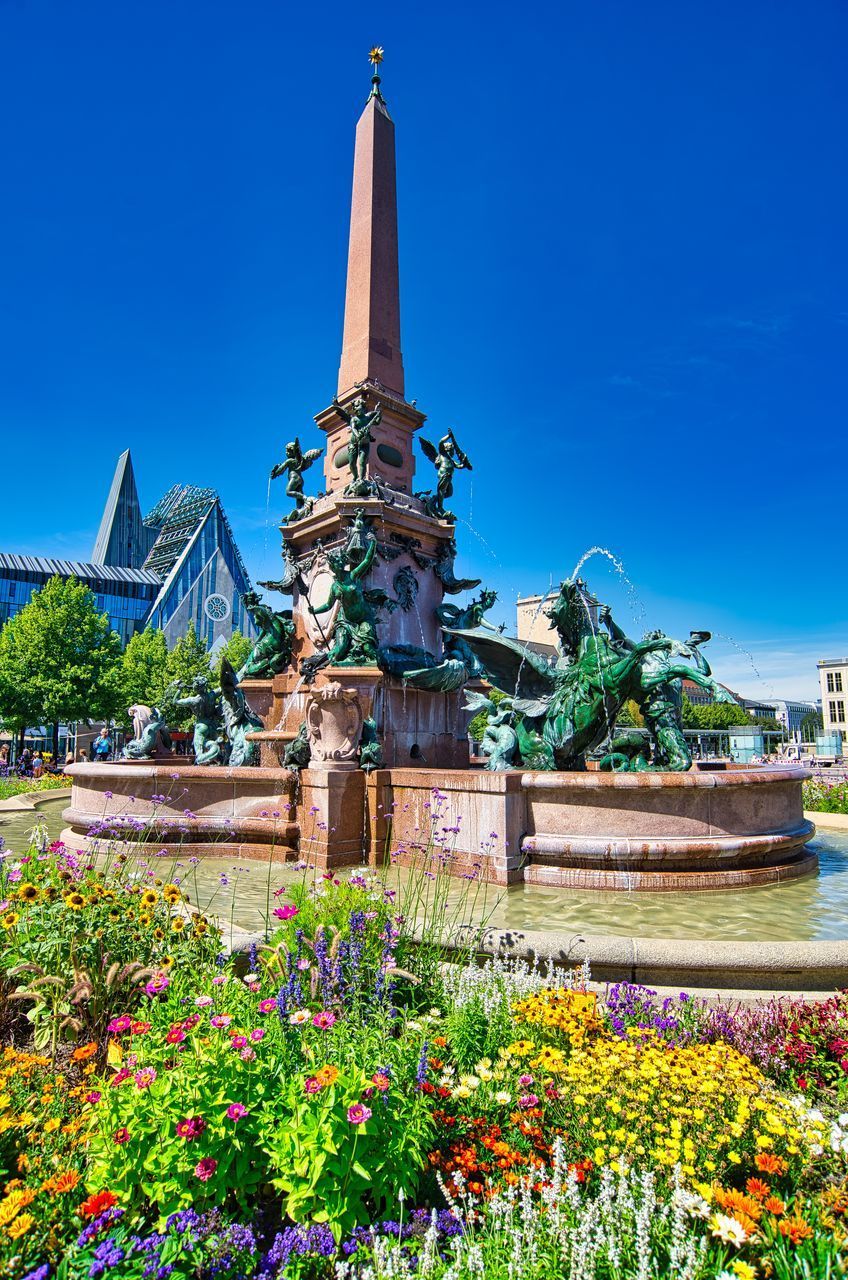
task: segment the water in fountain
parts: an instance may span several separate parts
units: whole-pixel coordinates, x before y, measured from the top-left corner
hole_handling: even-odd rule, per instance
[[[646,610],[634,584],[626,572],[622,561],[607,548],[595,544],[583,553],[569,576],[572,581],[576,578],[584,564],[595,555],[603,555],[613,566],[616,572],[626,586],[629,606],[635,621],[640,622],[646,617]]]
[[[306,679],[306,675],[301,675],[298,680],[294,688],[284,703],[279,723],[279,728],[284,729],[292,706],[295,698],[298,694]]]
[[[606,742],[611,743],[613,735],[613,726],[610,721],[609,710],[606,700],[603,672],[598,645],[598,637],[591,608],[584,594],[578,589],[578,594],[585,610],[594,641],[595,654],[597,659],[599,680],[602,696],[602,702],[607,728]]]
[[[481,543],[498,566],[503,569],[502,563],[490,545],[476,529],[468,521],[461,517],[459,517],[460,522],[466,526],[470,531]]]
[[[525,643],[520,661],[513,694],[513,700],[519,696],[520,681],[530,644],[534,626],[545,603],[553,589],[553,580],[552,575],[547,592],[541,593],[538,604],[531,618],[528,634],[528,639]],[[514,707],[510,718],[514,719],[515,713]]]
[[[779,696],[774,687],[761,673],[756,665],[753,655],[731,636],[725,633],[713,632],[713,638],[723,640],[730,644],[735,649],[748,661],[754,674],[757,679],[776,700]]]

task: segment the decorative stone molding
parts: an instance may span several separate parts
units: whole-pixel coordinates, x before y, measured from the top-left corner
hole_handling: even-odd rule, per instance
[[[306,710],[306,723],[311,752],[311,768],[357,768],[357,755],[363,727],[363,712],[357,689],[344,687],[333,680],[312,692]]]

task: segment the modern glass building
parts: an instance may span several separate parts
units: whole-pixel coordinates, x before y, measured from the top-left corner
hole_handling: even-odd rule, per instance
[[[175,484],[146,517],[142,517],[129,449],[119,457],[90,562],[80,562],[0,553],[0,626],[4,625],[52,576],[75,577],[94,591],[99,609],[106,612],[124,645],[135,632],[150,624],[163,630],[171,648],[192,623],[209,648],[229,639],[235,629],[252,636],[254,629],[242,599],[252,587],[216,490]]]

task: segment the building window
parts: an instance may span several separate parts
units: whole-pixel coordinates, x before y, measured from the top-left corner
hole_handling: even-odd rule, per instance
[[[843,692],[843,680],[841,672],[828,672],[826,679],[828,693],[838,693]]]
[[[829,702],[829,717],[832,722],[843,722],[845,718],[844,705],[843,700]]]

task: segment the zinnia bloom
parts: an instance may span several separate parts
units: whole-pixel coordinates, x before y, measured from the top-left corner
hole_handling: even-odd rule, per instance
[[[188,1140],[192,1140],[201,1135],[206,1126],[206,1120],[201,1116],[195,1116],[186,1118],[177,1123],[176,1130],[177,1135]]]
[[[130,1132],[127,1128],[122,1126],[116,1130],[113,1136],[113,1141],[118,1145],[125,1145],[130,1139]]]
[[[218,1162],[212,1157],[204,1157],[199,1161],[194,1170],[195,1175],[200,1181],[205,1182],[209,1180],[216,1171]]]
[[[272,913],[277,919],[286,920],[293,918],[299,914],[299,908],[290,904],[286,904],[281,907],[275,908]]]
[[[358,1124],[365,1123],[373,1114],[369,1108],[360,1103],[352,1105],[347,1112],[347,1119],[350,1124]]]
[[[291,1025],[298,1026],[310,1020],[310,1015],[308,1010],[302,1009],[294,1012],[290,1015],[288,1020]],[[272,1000],[271,1004],[276,1004]]]
[[[319,1080],[314,1076],[307,1076],[304,1082],[304,1092],[307,1094],[314,1094],[320,1091],[322,1086]]]
[[[138,1088],[143,1089],[148,1088],[155,1080],[157,1076],[156,1070],[151,1066],[147,1066],[138,1071],[135,1076],[135,1081]]]
[[[231,1015],[223,1014],[211,1016],[210,1025],[217,1028],[226,1028],[232,1021]]]
[[[94,1041],[78,1047],[73,1051],[71,1056],[73,1061],[78,1062],[86,1061],[96,1053],[99,1045]]]
[[[336,1067],[328,1064],[324,1066],[316,1072],[316,1078],[323,1087],[328,1087],[334,1084],[338,1077],[339,1073]]]
[[[247,1114],[247,1109],[242,1103],[232,1103],[227,1109],[226,1114],[227,1118],[236,1121]]]
[[[320,1029],[329,1029],[334,1025],[337,1020],[336,1015],[330,1011],[325,1010],[318,1013],[312,1019],[313,1024]]]
[[[261,1001],[258,1006],[260,1012],[267,1013],[274,1011],[276,1007],[276,1000],[273,998],[266,998]]]

